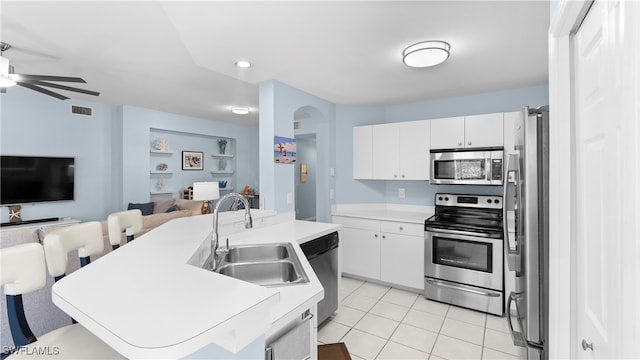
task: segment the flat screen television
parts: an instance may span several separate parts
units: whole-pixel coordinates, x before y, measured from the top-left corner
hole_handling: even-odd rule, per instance
[[[12,205],[45,202],[74,200],[74,185],[75,159],[71,157],[11,156],[3,154],[0,159],[0,205]]]

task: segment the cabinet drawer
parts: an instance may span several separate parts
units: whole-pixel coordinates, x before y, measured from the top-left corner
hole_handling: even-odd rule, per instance
[[[376,231],[376,232],[380,230],[380,221],[359,218],[349,217],[341,217],[337,216],[333,218],[333,223],[342,224],[344,228],[349,228],[362,229]]]
[[[398,234],[424,237],[424,231],[423,224],[408,223],[392,222],[383,221],[379,223],[381,227],[381,232]]]

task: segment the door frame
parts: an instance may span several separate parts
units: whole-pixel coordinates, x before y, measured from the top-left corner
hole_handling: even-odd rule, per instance
[[[549,339],[548,348],[549,358],[576,358],[575,345],[578,341],[576,333],[576,250],[576,226],[575,191],[572,185],[576,176],[575,136],[573,103],[574,95],[572,90],[573,64],[572,44],[574,31],[579,27],[592,2],[591,0],[573,0],[558,2],[549,30],[549,75],[550,125],[550,160],[549,233]],[[627,298],[621,300],[622,312],[625,316],[623,327],[622,354],[628,357],[638,354],[638,350],[632,348],[633,340],[640,336],[640,311],[633,304],[640,301],[640,288],[631,286],[623,290]],[[637,279],[640,274],[640,266],[628,260],[640,256],[640,244],[630,242],[623,253],[628,279]],[[621,285],[633,285],[633,280],[628,280]],[[640,200],[637,190],[633,196]],[[640,156],[636,147],[636,157]]]

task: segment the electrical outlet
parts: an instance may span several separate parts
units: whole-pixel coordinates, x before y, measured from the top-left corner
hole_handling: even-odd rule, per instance
[[[399,188],[399,198],[404,199],[405,197],[405,189],[403,188]]]
[[[335,177],[335,168],[331,167],[330,170],[330,175],[331,177]]]
[[[330,198],[332,201],[335,197],[335,194],[334,189],[330,189]]]
[[[287,192],[287,204],[293,204],[293,193],[291,192]]]

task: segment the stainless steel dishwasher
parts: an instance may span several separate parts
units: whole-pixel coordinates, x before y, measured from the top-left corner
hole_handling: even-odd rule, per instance
[[[338,260],[339,262],[338,251],[339,238],[337,231],[302,244],[300,246],[324,289],[324,299],[318,303],[317,320],[319,325],[337,310],[338,302]]]

